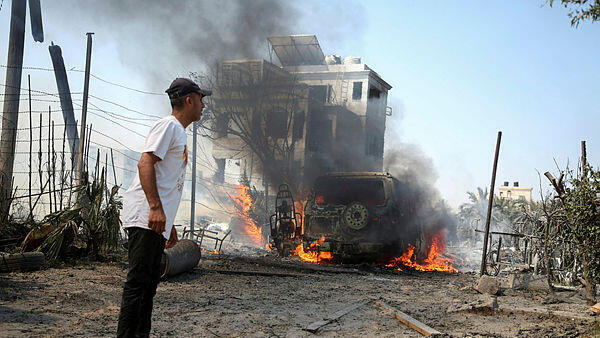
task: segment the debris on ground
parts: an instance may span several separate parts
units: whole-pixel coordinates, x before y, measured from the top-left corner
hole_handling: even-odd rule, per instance
[[[500,284],[497,279],[491,276],[487,275],[482,275],[479,279],[475,287],[475,289],[482,294],[497,295],[500,289]]]
[[[547,294],[536,291],[509,289],[496,299],[497,310],[484,311],[476,307],[495,309],[494,297],[478,293],[471,287],[479,280],[475,273],[403,272],[392,269],[351,266],[312,265],[315,269],[309,269],[308,264],[291,258],[281,259],[273,255],[246,257],[216,255],[202,258],[195,269],[160,282],[154,304],[152,336],[195,336],[310,337],[314,334],[302,329],[319,320],[334,319],[318,329],[317,335],[325,337],[415,336],[415,332],[392,316],[382,315],[382,310],[373,304],[354,309],[336,319],[336,313],[348,306],[378,298],[414,319],[450,336],[534,337],[592,335],[594,329],[590,324],[593,320],[582,296],[575,291],[555,292],[561,303],[541,304]],[[3,336],[114,336],[123,285],[127,270],[124,256],[121,261],[50,269],[32,272],[14,272],[0,275],[0,324]],[[472,306],[472,310],[448,312],[450,306],[459,309],[463,306]]]

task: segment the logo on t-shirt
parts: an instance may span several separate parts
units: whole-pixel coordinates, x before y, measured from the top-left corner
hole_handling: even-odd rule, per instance
[[[184,150],[182,155],[182,159],[183,163],[182,164],[182,168],[185,168],[188,162],[188,156],[187,149],[187,145],[184,145]]]

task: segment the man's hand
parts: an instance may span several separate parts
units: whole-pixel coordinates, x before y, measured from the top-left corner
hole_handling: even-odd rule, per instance
[[[169,240],[166,243],[166,248],[170,248],[177,244],[178,242],[178,237],[177,232],[175,226],[173,226],[171,232]]]
[[[166,217],[161,204],[158,207],[150,208],[148,222],[149,227],[158,234],[163,235],[161,234],[165,231]]]

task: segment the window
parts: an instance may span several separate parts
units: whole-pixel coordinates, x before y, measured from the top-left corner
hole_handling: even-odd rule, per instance
[[[293,139],[294,139],[298,140],[303,138],[305,115],[303,111],[295,114],[294,113],[293,128]]]
[[[353,82],[353,88],[352,99],[355,100],[361,100],[362,96],[362,82]]]
[[[216,133],[217,138],[223,138],[228,136],[228,131],[230,128],[229,124],[230,122],[230,113],[222,113],[224,114],[217,115],[216,118]]]
[[[368,96],[369,99],[378,98],[380,98],[381,92],[381,91],[374,87],[370,87],[369,91]]]
[[[383,138],[381,137],[376,136],[372,135],[367,135],[366,151],[366,155],[373,155],[377,156],[383,152]]]
[[[312,98],[321,103],[325,103],[327,100],[328,91],[328,87],[324,85],[317,85],[315,86],[310,86],[310,94],[309,94]]]
[[[278,110],[276,111],[272,111],[267,113],[267,117],[266,124],[267,127],[266,134],[274,139],[285,138],[287,134],[287,112]]]

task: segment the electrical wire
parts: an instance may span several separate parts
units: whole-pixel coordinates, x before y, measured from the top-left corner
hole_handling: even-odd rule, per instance
[[[144,94],[155,95],[166,95],[163,93],[159,93],[146,91],[137,89],[113,82],[104,79],[94,74],[90,73],[90,76],[102,82],[116,86],[125,89]],[[22,66],[21,69],[28,70],[34,70],[47,71],[54,72],[54,69],[49,68],[37,67],[26,66]],[[65,71],[83,73],[86,71],[74,68],[72,68]],[[7,68],[17,68],[15,67],[10,67],[6,65],[0,65],[0,67]]]

